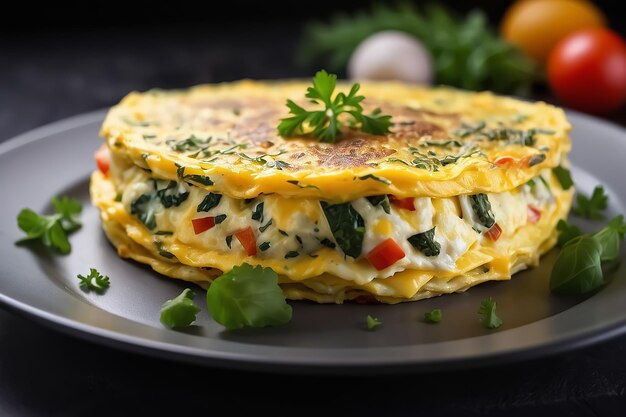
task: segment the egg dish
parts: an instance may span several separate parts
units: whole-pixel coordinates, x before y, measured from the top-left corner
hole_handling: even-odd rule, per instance
[[[390,82],[369,82],[362,85],[365,109],[379,108],[393,119],[390,134],[371,135],[346,127],[337,143],[324,143],[308,137],[283,138],[276,133],[280,120],[287,116],[286,98],[307,107],[303,96],[307,83],[243,81],[171,91],[156,90],[130,94],[110,110],[100,130],[110,153],[110,165],[92,173],[91,198],[100,210],[104,231],[121,256],[147,264],[165,276],[197,283],[206,288],[220,274],[244,263],[272,268],[278,275],[280,285],[288,299],[305,299],[323,303],[341,303],[345,301],[396,303],[462,291],[485,281],[508,280],[515,272],[537,264],[540,256],[556,244],[556,223],[568,215],[574,189],[560,180],[557,171],[566,169],[570,126],[562,110],[541,102],[533,103],[495,95],[442,88],[425,88]],[[351,86],[339,85],[344,92]]]

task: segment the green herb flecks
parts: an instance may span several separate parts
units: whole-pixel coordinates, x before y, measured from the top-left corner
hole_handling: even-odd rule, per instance
[[[230,249],[232,244],[233,235],[228,235],[227,237],[226,235],[225,241],[228,248]]]
[[[213,281],[207,292],[207,307],[214,320],[230,330],[246,327],[260,327],[282,325],[288,323],[292,317],[292,307],[286,303],[284,294],[278,284],[278,276],[271,268],[255,267],[245,263],[223,274]]]
[[[367,315],[366,320],[366,326],[367,330],[373,330],[382,324],[382,322],[378,319],[370,315]]]
[[[273,223],[273,219],[270,219],[266,224],[259,227],[259,231],[262,233]]]
[[[15,243],[19,244],[24,243],[29,241],[38,240],[47,247],[49,247],[62,254],[68,254],[71,250],[71,245],[67,235],[81,227],[78,217],[82,210],[82,204],[77,200],[67,197],[55,197],[50,201],[56,213],[49,215],[41,215],[28,208],[23,209],[18,213],[17,220],[17,225],[27,235]]]
[[[423,253],[426,257],[437,256],[440,254],[440,249],[441,245],[434,240],[435,230],[435,226],[433,228],[427,231],[413,235],[407,239],[412,246],[417,250]]]
[[[196,319],[197,314],[202,310],[193,302],[195,294],[191,289],[187,288],[175,298],[166,301],[162,306],[160,312],[160,322],[164,325],[171,328],[186,327],[191,325]]]
[[[366,180],[371,179],[382,183],[386,185],[390,185],[392,183],[388,179],[371,174],[367,174],[359,177],[358,176],[359,180]]]
[[[194,174],[184,175],[185,167],[177,164],[177,175],[181,181],[190,182],[194,182],[202,185],[209,186],[215,184],[209,177],[204,175]]]
[[[202,201],[197,207],[197,212],[208,212],[213,208],[219,205],[220,202],[223,195],[214,193],[209,193],[204,197]]]
[[[322,142],[336,142],[340,136],[343,123],[339,116],[344,114],[351,118],[350,126],[354,128],[360,128],[363,132],[378,135],[387,134],[392,124],[390,115],[381,115],[380,109],[376,109],[369,115],[364,115],[361,103],[366,97],[356,94],[361,87],[358,83],[354,83],[347,95],[341,92],[333,97],[337,78],[336,74],[328,74],[324,69],[317,72],[312,81],[314,86],[308,88],[305,97],[315,104],[324,106],[321,110],[308,111],[291,100],[287,100],[287,106],[292,116],[282,119],[278,127],[278,134],[284,137],[308,135],[318,138]]]
[[[262,251],[265,251],[269,249],[270,247],[270,242],[266,241],[267,242],[263,242],[259,245],[259,249]]]
[[[164,248],[164,243],[161,241],[158,241],[158,240],[154,242],[154,244],[160,256],[161,256],[168,259],[175,259],[175,255],[165,249]]]
[[[335,240],[344,253],[349,256],[356,258],[362,253],[362,245],[365,233],[365,224],[364,220],[358,212],[352,207],[351,203],[347,203],[331,205],[323,201],[321,205]]]
[[[284,258],[287,259],[298,257],[301,254],[297,251],[290,251],[285,254]]]
[[[80,281],[80,287],[82,290],[87,292],[92,291],[102,294],[110,287],[110,281],[108,276],[104,276],[94,268],[90,268],[90,272],[86,277],[78,273],[77,277]]]
[[[439,323],[442,319],[442,310],[437,308],[425,313],[424,316],[424,321],[428,323],[433,323],[431,324]]]
[[[573,213],[578,216],[593,220],[599,220],[604,219],[604,212],[608,205],[608,195],[604,193],[604,188],[601,186],[596,186],[593,191],[591,197],[588,197],[582,194],[577,194],[577,203],[573,209]]]
[[[501,319],[497,316],[496,311],[497,302],[490,297],[486,299],[482,300],[478,312],[482,316],[481,321],[484,327],[488,329],[492,329],[499,328],[503,323]]]
[[[288,183],[295,185],[300,188],[305,189],[305,188],[309,188],[320,189],[316,186],[312,185],[303,184],[296,180],[287,180]]]
[[[573,186],[574,184],[569,170],[560,166],[559,166],[552,169],[553,174],[555,175],[562,188],[565,190],[567,190]]]
[[[177,152],[184,152],[205,149],[211,143],[212,137],[209,136],[205,139],[199,138],[194,135],[192,135],[185,139],[177,141],[169,141],[168,144],[170,145],[171,149]]]
[[[390,204],[389,199],[387,195],[381,195],[377,196],[370,196],[365,198],[375,207],[381,207],[384,211],[386,214],[390,214]]]
[[[442,147],[447,148],[458,147],[462,147],[463,145],[464,144],[457,140],[437,141],[428,141],[428,140],[421,143],[420,144],[421,147]]]
[[[482,193],[480,194],[476,194],[469,197],[470,198],[472,207],[476,214],[481,224],[487,228],[491,228],[495,222],[495,217],[491,209],[491,205],[487,195]]]
[[[262,222],[263,220],[263,213],[264,203],[262,202],[258,204],[257,204],[252,213],[252,220],[257,220],[255,221]]]

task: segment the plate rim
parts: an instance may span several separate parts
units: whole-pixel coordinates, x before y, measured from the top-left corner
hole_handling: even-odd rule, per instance
[[[244,355],[227,352],[218,352],[207,350],[202,354],[187,346],[143,338],[104,328],[50,312],[0,293],[0,305],[8,307],[12,311],[34,319],[38,322],[82,339],[133,352],[138,352],[162,358],[213,366],[250,370],[268,370],[276,372],[299,372],[322,373],[341,371],[347,373],[390,373],[470,368],[553,355],[604,341],[626,333],[626,313],[619,319],[594,329],[581,330],[537,346],[515,348],[498,352],[451,359],[426,360],[407,363],[406,359],[373,362],[360,360],[338,363],[331,361],[297,361],[293,358],[265,357],[248,353]],[[0,156],[28,144],[65,131],[78,128],[102,121],[108,109],[98,109],[53,122],[28,131],[0,143]],[[626,129],[616,123],[572,110],[564,109],[567,114],[590,123],[599,123],[616,131],[616,134],[626,134]],[[411,346],[402,347],[368,348],[372,350],[382,350],[405,349]],[[538,323],[534,322],[508,330],[512,331]],[[89,307],[112,314],[93,305]],[[115,316],[122,320],[135,322],[121,316]],[[555,316],[550,316],[538,321],[550,320]],[[492,337],[495,333],[477,337]],[[454,343],[454,340],[436,343]],[[75,297],[68,291],[67,296]],[[323,349],[328,352],[333,349]],[[162,329],[168,332],[172,330]]]

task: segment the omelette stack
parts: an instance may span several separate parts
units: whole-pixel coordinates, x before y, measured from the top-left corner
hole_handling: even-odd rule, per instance
[[[562,110],[544,103],[533,103],[482,93],[474,93],[445,88],[425,88],[396,83],[365,83],[361,88],[366,112],[376,107],[392,117],[393,125],[388,135],[370,135],[346,127],[337,143],[323,143],[314,138],[284,138],[277,135],[277,125],[287,114],[285,103],[288,97],[306,108],[306,82],[243,82],[199,86],[185,90],[131,93],[109,111],[101,131],[111,156],[110,167],[92,173],[91,198],[101,212],[104,231],[121,256],[145,263],[163,275],[196,283],[207,288],[215,277],[243,263],[273,268],[287,297],[332,304],[347,301],[396,303],[462,291],[485,281],[510,279],[513,273],[532,265],[556,243],[556,223],[568,215],[574,189],[561,184],[555,170],[566,169],[570,127]]]

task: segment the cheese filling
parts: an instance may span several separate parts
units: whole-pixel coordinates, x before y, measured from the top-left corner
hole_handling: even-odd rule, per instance
[[[416,197],[398,206],[386,196],[372,196],[338,204],[310,198],[295,199],[272,194],[244,200],[213,193],[184,181],[167,181],[155,179],[139,167],[125,169],[120,188],[122,205],[125,211],[143,224],[156,239],[169,242],[173,240],[201,251],[235,256],[243,261],[272,266],[277,272],[298,280],[318,275],[322,271],[359,284],[390,277],[402,270],[431,271],[436,274],[458,272],[457,261],[472,248],[492,247],[507,251],[506,242],[519,228],[539,222],[542,214],[549,212],[555,199],[549,185],[554,181],[550,170],[545,170],[527,184],[508,192],[440,198]],[[398,248],[396,259],[387,260],[385,252],[378,262],[374,256],[381,244],[390,238]],[[256,253],[251,256],[245,241],[238,240],[238,233],[250,228]],[[220,263],[209,259],[204,266],[219,268]],[[304,264],[316,265],[310,268],[294,267]],[[502,234],[497,235],[492,231],[499,228]],[[495,243],[501,238],[501,246]]]

